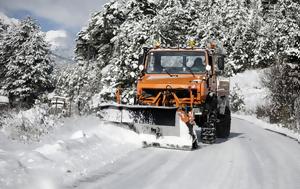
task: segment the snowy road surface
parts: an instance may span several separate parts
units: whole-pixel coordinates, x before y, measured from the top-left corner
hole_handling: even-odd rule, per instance
[[[92,174],[85,177],[74,183],[73,187],[85,189],[105,189],[113,188],[117,189],[122,188],[134,189],[149,188],[167,188],[174,189],[178,188],[232,189],[300,189],[300,146],[298,142],[285,136],[265,130],[241,119],[233,118],[232,123],[232,132],[230,138],[226,141],[220,140],[215,144],[202,146],[199,150],[190,152],[165,149],[149,148],[136,150],[130,153],[125,157],[112,164],[107,165]]]

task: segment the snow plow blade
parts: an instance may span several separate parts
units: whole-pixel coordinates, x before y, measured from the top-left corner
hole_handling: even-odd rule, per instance
[[[135,105],[104,104],[99,106],[97,114],[102,120],[110,122],[123,124],[125,125],[129,125],[129,128],[140,134],[141,139],[145,147],[152,146],[154,147],[169,148],[187,150],[191,149],[193,141],[188,128],[185,123],[181,120],[178,112],[176,107],[149,106]]]

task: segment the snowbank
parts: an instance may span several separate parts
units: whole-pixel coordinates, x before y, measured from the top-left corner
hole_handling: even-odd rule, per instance
[[[261,70],[246,70],[245,72],[236,74],[236,75],[230,78],[230,82],[231,90],[233,90],[233,87],[237,85],[240,89],[241,91],[241,95],[244,95],[245,111],[248,113],[255,113],[257,106],[265,105],[266,103],[267,90],[266,88],[262,86],[260,79],[261,75],[262,75],[264,71],[263,69]]]
[[[276,124],[271,124],[264,121],[256,118],[256,107],[266,105],[270,102],[267,100],[268,89],[262,86],[261,81],[261,77],[265,69],[259,70],[246,70],[245,72],[237,74],[231,78],[231,91],[236,84],[240,89],[240,93],[244,96],[245,108],[244,112],[239,112],[236,114],[234,114],[234,117],[240,118],[256,124],[266,129],[283,134],[290,137],[300,141],[300,133],[297,133],[287,128],[282,127]]]
[[[9,100],[7,96],[1,96],[0,94],[0,104],[8,104],[9,102]]]
[[[111,163],[125,155],[125,154],[142,146],[142,144],[137,134],[129,130],[105,124],[96,117],[89,116],[89,117],[66,118],[63,125],[59,127],[55,127],[52,133],[42,137],[40,142],[36,142],[28,144],[23,144],[19,142],[8,139],[3,132],[0,132],[0,186],[6,188],[24,188],[37,189],[41,188],[48,189],[62,188],[62,186],[70,186],[77,180],[90,174],[105,165]]]
[[[32,108],[28,110],[21,110],[19,111],[15,110],[5,111],[0,114],[0,128],[2,133],[8,137],[13,139],[20,140],[26,142],[26,141],[39,140],[40,137],[47,133],[53,128],[55,124],[58,124],[56,120],[57,118],[51,115],[48,115],[48,107],[45,103],[40,105],[37,105]]]
[[[267,123],[267,122],[260,119],[257,119],[255,116],[251,115],[247,115],[239,113],[240,114],[233,114],[232,116],[236,118],[242,119],[252,123],[255,125],[259,126],[267,130],[270,130],[284,135],[294,139],[300,142],[300,133],[297,133],[291,130],[280,126],[281,125]]]

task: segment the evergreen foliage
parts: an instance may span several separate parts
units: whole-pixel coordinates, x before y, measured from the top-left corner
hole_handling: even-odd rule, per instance
[[[2,50],[4,46],[4,41],[3,39],[9,28],[9,25],[5,24],[3,20],[0,19],[0,69],[1,67],[0,72],[0,84],[3,80],[6,72],[7,71],[5,67],[5,55],[3,50]],[[2,91],[1,89],[0,87],[0,91]],[[2,95],[4,95],[3,93]]]
[[[139,0],[114,0],[104,6],[103,10],[93,15],[87,27],[83,28],[77,37],[76,59],[87,65],[88,60],[96,61],[93,66],[103,71],[93,80],[101,80],[100,92],[104,100],[112,100],[117,85],[123,88],[124,101],[128,101],[134,94],[135,81],[139,73],[137,60],[142,51],[142,46],[152,46],[154,40],[160,40],[162,44],[169,44],[173,46],[180,44],[185,44],[188,36],[198,37],[199,46],[206,47],[207,42],[214,40],[220,41],[227,50],[227,69],[228,75],[249,69],[269,67],[282,57],[294,57],[298,60],[299,52],[299,14],[299,2],[292,0],[280,0],[273,2],[242,0],[225,1],[221,0],[207,0],[203,1],[193,0],[184,1],[176,0],[161,1]]]
[[[227,52],[227,62],[226,69],[228,76],[248,69],[272,67],[265,73],[263,84],[270,90],[270,107],[266,107],[268,114],[274,122],[295,123],[299,110],[299,104],[296,100],[300,93],[299,63],[300,59],[300,2],[296,0],[176,0],[159,1],[155,0],[113,0],[104,6],[103,10],[92,15],[88,25],[79,32],[75,51],[77,64],[76,66],[61,70],[57,73],[53,83],[51,83],[52,63],[48,46],[38,25],[30,18],[23,20],[19,25],[9,26],[0,20],[0,92],[8,95],[13,102],[18,99],[30,106],[39,95],[51,90],[54,83],[57,95],[70,97],[74,102],[89,101],[95,96],[100,96],[103,101],[114,100],[114,92],[120,86],[123,91],[123,102],[133,103],[135,88],[135,83],[139,75],[138,60],[144,46],[153,46],[154,40],[158,40],[163,44],[173,46],[186,43],[188,37],[196,37],[198,41],[198,46],[205,47],[208,42],[214,40],[223,44]],[[239,110],[242,104],[242,100],[233,90],[234,107]]]
[[[232,90],[230,96],[230,107],[232,112],[234,112],[243,111],[244,109],[245,104],[244,101],[244,97],[241,93],[240,87],[237,85],[235,85]]]
[[[266,71],[263,83],[270,91],[269,97],[271,102],[268,108],[269,112],[268,117],[270,117],[271,122],[280,122],[294,130],[298,130],[295,122],[300,119],[297,110],[298,106],[296,102],[300,94],[300,46],[299,48],[300,40],[300,17],[299,13],[300,9],[299,2],[295,0],[279,0],[273,4],[273,9],[268,11],[267,23],[270,23],[263,28],[267,29],[270,40],[266,43],[261,44],[263,47],[257,53],[262,57],[262,61],[276,63],[270,69]],[[269,53],[266,49],[270,49]]]
[[[7,93],[12,103],[20,101],[23,106],[30,107],[39,96],[52,88],[51,81],[51,74],[53,69],[52,62],[50,58],[50,52],[47,44],[44,39],[44,35],[41,31],[39,26],[30,18],[26,18],[17,25],[12,27],[3,33],[2,44],[0,48],[1,58],[1,70],[4,70],[4,74],[1,74],[1,89]]]
[[[282,62],[282,63],[276,65],[266,71],[265,76],[263,80],[263,84],[270,90],[269,97],[271,102],[268,108],[268,116],[271,122],[281,122],[288,126],[295,127],[295,124],[298,118],[299,121],[298,106],[297,104],[300,92],[300,67],[299,63],[286,63]]]

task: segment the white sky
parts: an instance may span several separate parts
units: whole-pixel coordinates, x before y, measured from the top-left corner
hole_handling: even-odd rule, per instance
[[[100,11],[105,3],[109,2],[109,0],[0,0],[0,17],[5,18],[8,14],[9,18],[15,17],[10,15],[21,15],[28,12],[30,16],[37,20],[42,27],[42,31],[46,32],[46,40],[52,45],[51,48],[54,49],[62,49],[65,56],[69,57],[73,55],[73,51],[75,43],[76,33],[78,33],[82,27],[86,25],[92,13]],[[19,16],[18,19],[22,19]],[[12,21],[16,20],[13,18]],[[25,17],[29,15],[24,15]]]
[[[87,23],[87,21],[90,16],[90,14],[101,9],[102,7],[109,0],[0,0],[1,9],[5,12],[9,11],[13,11],[24,10],[31,12],[36,15],[53,21],[64,25],[67,27],[80,27]]]

